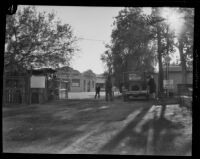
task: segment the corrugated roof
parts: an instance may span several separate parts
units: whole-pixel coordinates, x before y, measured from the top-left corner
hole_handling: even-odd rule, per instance
[[[55,73],[56,71],[54,69],[50,68],[40,68],[42,69],[38,69],[28,70],[28,72],[32,72],[31,73],[36,75],[50,73]]]
[[[181,72],[182,71],[182,67],[180,66],[169,66],[169,71],[172,72]],[[193,71],[193,69],[191,68],[187,68],[187,71]],[[166,66],[163,66],[163,71],[166,71]]]

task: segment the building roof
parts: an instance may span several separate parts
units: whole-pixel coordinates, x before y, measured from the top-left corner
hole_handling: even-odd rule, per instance
[[[64,66],[62,67],[56,68],[56,71],[68,71],[66,72],[71,71],[74,69],[68,66]]]
[[[96,74],[96,77],[103,78],[105,77],[104,74]]]
[[[4,66],[4,70],[7,74],[8,72],[11,73],[15,72],[18,73],[25,73],[27,70],[23,67],[20,65],[16,63],[12,64],[9,64]]]
[[[85,76],[87,76],[92,77],[90,76],[95,77],[96,77],[96,74],[91,70],[87,70],[88,71],[84,71],[82,74]]]
[[[61,72],[61,74],[65,74],[69,73],[75,75],[80,75],[81,74],[78,70],[74,70],[74,69],[68,66],[64,66],[64,67],[57,68],[56,71],[56,72],[60,74]]]
[[[172,72],[181,72],[182,71],[182,67],[180,66],[169,66],[169,71]],[[191,72],[194,70],[191,68],[187,68],[187,71]],[[163,71],[165,71],[166,67],[167,66],[163,66]]]
[[[50,68],[42,68],[40,69],[36,69],[28,70],[28,72],[34,75],[46,74],[49,73],[55,73],[56,71],[54,69]]]
[[[11,74],[19,74],[30,73],[34,75],[39,75],[43,74],[44,76],[44,74],[55,73],[56,72],[55,69],[45,67],[39,68],[34,68],[30,69],[30,68],[28,69],[24,68],[21,66],[17,64],[12,64],[14,65],[10,65],[6,66],[5,72]]]

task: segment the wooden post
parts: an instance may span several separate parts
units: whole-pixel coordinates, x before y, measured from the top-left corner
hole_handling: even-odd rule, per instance
[[[45,88],[44,93],[45,103],[47,100],[47,86],[48,88],[47,82],[47,78],[48,78],[46,74],[45,79]]]
[[[31,79],[31,74],[28,74],[28,78],[27,81],[28,79],[27,85],[27,89],[28,97],[27,95],[28,99],[27,97],[28,101],[28,105],[29,104],[33,103],[31,101],[31,94],[32,96],[31,87],[30,81]]]
[[[6,103],[6,74],[4,70],[3,73],[3,107]]]

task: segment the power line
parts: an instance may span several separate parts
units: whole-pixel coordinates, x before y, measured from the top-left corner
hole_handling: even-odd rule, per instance
[[[83,40],[94,41],[98,41],[106,43],[105,42],[104,40],[96,39],[84,38],[78,38],[78,39]]]

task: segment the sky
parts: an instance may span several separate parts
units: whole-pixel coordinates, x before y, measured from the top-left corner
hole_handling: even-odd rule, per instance
[[[55,6],[37,6],[38,11],[55,12],[57,17],[61,20],[63,24],[67,23],[71,25],[75,36],[81,38],[77,44],[80,50],[74,57],[71,63],[72,68],[76,69],[81,72],[91,69],[94,73],[99,74],[103,73],[105,69],[105,66],[100,59],[101,55],[105,50],[105,44],[110,42],[111,38],[112,26],[114,19],[118,14],[119,11],[124,8],[118,7],[85,7]]]
[[[119,11],[123,9],[122,7],[99,7],[67,6],[36,6],[36,10],[43,12],[43,11],[47,12],[56,12],[56,18],[59,18],[63,24],[67,23],[67,24],[71,25],[73,31],[75,36],[79,38],[77,45],[80,51],[76,53],[71,62],[71,67],[81,72],[91,69],[94,73],[99,74],[103,73],[105,70],[105,64],[99,59],[106,49],[104,44],[110,44],[111,37],[111,33],[113,28],[114,17],[118,16]],[[173,13],[167,8],[163,9],[160,15],[167,19],[170,25],[174,27],[179,29],[181,24],[179,20],[177,22],[177,14]],[[171,58],[171,62],[169,63],[176,62],[176,58],[180,58],[177,48],[175,53]],[[145,14],[151,14],[151,8],[146,8],[143,10]],[[158,69],[158,66],[155,68]]]

